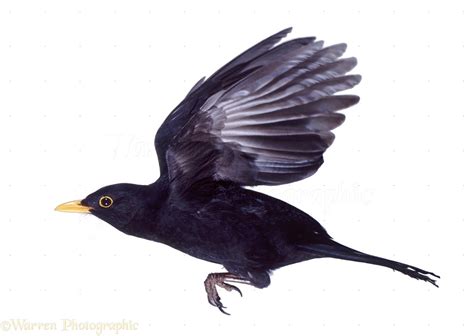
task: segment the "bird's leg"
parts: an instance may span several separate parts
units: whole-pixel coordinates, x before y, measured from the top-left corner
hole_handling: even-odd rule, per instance
[[[237,291],[242,297],[242,293],[239,288],[226,282],[233,282],[247,284],[251,284],[249,280],[239,276],[232,273],[210,273],[204,282],[206,293],[207,291],[208,300],[210,304],[218,308],[224,314],[231,315],[225,311],[224,312],[224,307],[218,294],[216,286],[226,289],[228,291]]]

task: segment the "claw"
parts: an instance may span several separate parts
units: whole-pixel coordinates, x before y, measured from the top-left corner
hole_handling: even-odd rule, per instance
[[[228,308],[222,304],[221,299],[217,294],[217,296],[212,298],[208,298],[208,302],[209,300],[210,304],[216,307],[223,313],[227,315],[231,315],[224,310]]]
[[[216,299],[218,300],[217,303],[217,307],[220,308],[227,309],[227,307],[223,305],[220,298]]]
[[[224,314],[230,316],[231,314],[226,312],[226,311],[223,309],[227,307],[219,307],[218,305],[218,309]]]
[[[242,297],[243,295],[241,291],[237,286],[229,284],[224,280],[235,281],[243,281],[240,283],[248,283],[248,280],[239,277],[233,274],[229,273],[216,273],[212,274],[209,274],[207,278],[204,283],[208,298],[208,302],[213,306],[218,308],[221,312],[227,315],[231,315],[225,311],[226,307],[222,304],[220,296],[218,294],[216,286],[218,286],[230,292],[235,290]]]
[[[242,298],[243,296],[243,295],[241,291],[237,286],[233,285],[223,282],[222,285],[218,285],[230,292],[233,291],[235,291],[239,293]]]

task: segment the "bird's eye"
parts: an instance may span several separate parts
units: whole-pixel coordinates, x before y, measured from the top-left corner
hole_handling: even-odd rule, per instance
[[[102,196],[99,200],[99,205],[103,208],[107,208],[111,207],[113,203],[113,199],[109,196]]]

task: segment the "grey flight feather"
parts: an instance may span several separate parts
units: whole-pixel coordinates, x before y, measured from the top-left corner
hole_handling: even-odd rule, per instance
[[[323,42],[310,37],[293,40],[274,46],[291,30],[287,29],[259,43],[230,62],[205,81],[199,82],[172,114],[176,114],[166,127],[175,126],[172,137],[160,129],[155,141],[164,140],[157,148],[161,163],[166,163],[167,167],[161,171],[168,174],[173,189],[181,193],[197,182],[207,179],[229,181],[242,185],[274,185],[298,181],[314,174],[323,163],[323,154],[335,139],[332,130],[343,123],[344,115],[336,112],[358,103],[359,98],[354,95],[334,95],[340,91],[349,89],[360,83],[360,75],[347,75],[356,65],[356,58],[340,58],[347,48],[343,43],[323,48]]]

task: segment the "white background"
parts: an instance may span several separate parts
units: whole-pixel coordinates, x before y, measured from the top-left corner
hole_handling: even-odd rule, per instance
[[[120,335],[234,334],[253,333],[324,335],[447,335],[472,335],[472,264],[473,113],[472,108],[473,13],[465,1],[433,2],[287,1],[283,3],[248,1],[218,2],[96,1],[1,1],[0,7],[0,154],[2,158],[0,180],[0,320],[23,319],[32,322],[55,322],[60,330],[62,318],[88,323],[130,320],[138,323],[138,331],[122,331]],[[104,185],[120,182],[150,183],[159,176],[153,145],[154,134],[161,122],[200,77],[208,75],[244,49],[287,26],[295,26],[291,37],[315,35],[330,43],[348,42],[347,55],[358,57],[362,83],[352,91],[362,96],[359,104],[347,111],[347,122],[336,131],[336,141],[325,156],[326,162],[315,176],[300,182],[279,187],[257,188],[303,209],[319,220],[336,240],[360,250],[409,263],[441,274],[440,289],[384,268],[336,260],[316,260],[276,270],[269,288],[262,290],[242,286],[243,298],[234,293],[221,293],[231,317],[223,315],[207,303],[202,282],[208,273],[222,270],[220,266],[191,258],[166,246],[127,236],[91,216],[53,212],[57,204],[84,196]],[[94,335],[94,331],[16,331],[8,334],[54,335],[61,334]]]

